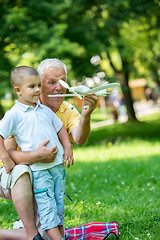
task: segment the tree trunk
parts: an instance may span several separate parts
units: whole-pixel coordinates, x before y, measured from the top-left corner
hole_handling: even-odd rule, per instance
[[[129,85],[128,86],[129,76],[129,62],[128,64],[127,60],[123,60],[121,57],[122,65],[122,70],[120,71],[117,70],[113,63],[110,55],[108,51],[107,53],[108,59],[109,59],[110,65],[112,68],[114,72],[115,77],[119,80],[122,90],[124,97],[124,102],[126,106],[127,110],[128,117],[128,121],[138,121],[138,119],[136,117],[135,112],[133,106],[133,102]],[[122,45],[119,52],[121,52],[121,51],[123,47]]]
[[[158,64],[156,63],[157,62],[153,60],[153,63],[151,65],[151,67],[150,67],[153,74],[153,79],[159,87],[160,85],[160,80],[158,72]]]
[[[124,96],[124,100],[127,110],[128,117],[128,121],[132,121],[134,120],[138,121],[138,119],[136,117],[135,112],[133,106],[133,101],[131,96],[131,92],[129,86],[125,85],[127,86],[123,86],[122,89],[122,91]]]
[[[117,78],[120,82],[121,87],[124,97],[124,102],[126,106],[127,109],[128,121],[138,121],[137,117],[136,117],[133,105],[133,102],[131,94],[130,88],[128,84],[128,74],[120,73],[115,75],[118,75],[116,76]]]

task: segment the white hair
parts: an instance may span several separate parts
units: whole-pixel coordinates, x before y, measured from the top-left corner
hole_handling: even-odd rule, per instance
[[[57,67],[64,68],[66,75],[66,79],[67,77],[67,71],[66,64],[65,64],[60,60],[56,58],[49,58],[44,60],[39,64],[39,65],[37,69],[38,74],[39,73],[41,80],[44,78],[45,71],[50,68],[55,67]]]

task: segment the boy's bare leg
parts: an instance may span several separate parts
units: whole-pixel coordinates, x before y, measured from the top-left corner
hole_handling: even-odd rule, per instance
[[[26,234],[25,229],[0,229],[0,239],[3,240],[27,240],[27,238]]]
[[[51,240],[58,240],[62,239],[62,235],[61,235],[58,227],[54,227],[56,228],[52,228],[48,230],[46,230],[46,231]]]
[[[18,214],[22,221],[27,235],[27,240],[32,240],[37,233],[38,233],[35,223],[34,213],[33,200],[32,186],[30,181],[30,177],[28,173],[24,173],[17,181],[11,191],[12,197],[13,202]]]
[[[64,230],[64,226],[63,225],[59,225],[58,228],[61,235],[64,236],[65,235]]]

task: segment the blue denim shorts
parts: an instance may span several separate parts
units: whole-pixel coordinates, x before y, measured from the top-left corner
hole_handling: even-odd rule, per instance
[[[40,220],[42,230],[45,230],[53,228],[59,225],[63,225],[64,223],[64,204],[65,186],[66,176],[65,169],[63,165],[58,165],[49,169],[38,171],[34,171],[32,172],[33,178],[33,189],[37,204],[38,213]]]

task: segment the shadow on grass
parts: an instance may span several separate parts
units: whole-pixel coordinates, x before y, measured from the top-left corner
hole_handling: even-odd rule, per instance
[[[148,121],[150,122],[136,123],[116,123],[112,125],[98,128],[97,129],[93,129],[87,141],[84,146],[96,145],[98,144],[111,142],[113,143],[117,141],[122,141],[131,139],[135,138],[144,139],[160,139],[160,121]],[[74,144],[74,148],[75,148],[79,147]]]

